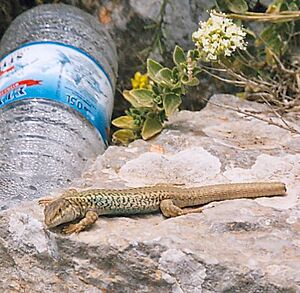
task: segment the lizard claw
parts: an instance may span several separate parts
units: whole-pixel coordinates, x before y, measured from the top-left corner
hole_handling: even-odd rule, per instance
[[[81,225],[75,224],[71,224],[62,229],[63,234],[69,235],[73,233],[76,233],[77,234],[83,230],[85,228]]]

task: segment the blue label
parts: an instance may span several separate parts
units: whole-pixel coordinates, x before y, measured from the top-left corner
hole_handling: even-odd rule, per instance
[[[100,64],[84,52],[74,47],[54,42],[38,42],[36,43],[30,43],[20,47],[3,58],[0,62],[0,108],[19,100],[34,98],[40,98],[54,100],[68,105],[80,113],[91,123],[97,128],[105,142],[107,142],[107,133],[109,129],[113,105],[113,90],[110,79]]]

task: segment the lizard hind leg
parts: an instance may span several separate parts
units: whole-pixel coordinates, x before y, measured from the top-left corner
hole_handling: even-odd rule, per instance
[[[51,198],[46,198],[38,200],[38,204],[43,206],[45,207],[53,202],[55,199]]]
[[[45,207],[50,204],[58,198],[44,198],[39,200],[38,199],[38,204],[41,205]],[[60,196],[60,198],[63,197],[76,196],[78,193],[79,192],[75,189],[70,189],[66,191]]]
[[[187,209],[185,210],[175,205],[171,199],[165,199],[167,200],[162,200],[160,204],[160,209],[164,216],[167,217],[174,217],[183,215],[191,213],[197,213],[202,212],[202,209],[200,208]]]

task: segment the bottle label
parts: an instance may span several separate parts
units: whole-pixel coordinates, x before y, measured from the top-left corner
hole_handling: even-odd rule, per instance
[[[98,129],[104,141],[107,142],[107,133],[109,129],[113,105],[113,88],[110,80],[107,74],[99,63],[86,53],[77,48],[59,43],[53,42],[35,42],[23,45],[7,55],[0,62],[0,108],[19,100],[37,98],[49,99],[63,103],[68,105],[80,113],[91,123]]]

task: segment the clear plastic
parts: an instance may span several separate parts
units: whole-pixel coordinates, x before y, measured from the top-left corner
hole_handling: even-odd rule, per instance
[[[103,152],[106,146],[97,129],[82,115],[67,105],[40,97],[22,100],[12,103],[0,108],[0,123],[1,127],[0,136],[0,210],[20,201],[46,196],[54,189],[67,186],[73,180],[79,177],[88,162]],[[74,7],[62,4],[50,4],[39,6],[22,14],[14,20],[2,38],[0,45],[0,58],[24,44],[39,41],[54,41],[73,46],[82,50],[101,64],[111,81],[114,88],[117,71],[117,55],[113,41],[103,26],[92,16]],[[108,113],[112,113],[112,103],[108,103]]]

